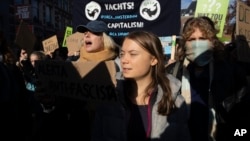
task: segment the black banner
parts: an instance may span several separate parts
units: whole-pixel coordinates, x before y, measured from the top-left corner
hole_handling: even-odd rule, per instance
[[[73,5],[73,28],[75,33],[77,25],[86,25],[88,21],[95,20],[101,20],[107,23],[109,30],[109,35],[113,37],[118,44],[120,44],[123,37],[127,35],[130,31],[139,30],[145,30],[150,31],[154,33],[159,36],[164,36],[179,35],[180,31],[180,18],[181,0],[160,0],[162,1],[154,0],[145,0],[141,1],[135,0],[100,0],[96,1],[88,0],[74,0]]]

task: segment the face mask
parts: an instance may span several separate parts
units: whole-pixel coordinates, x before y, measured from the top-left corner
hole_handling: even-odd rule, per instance
[[[191,41],[191,42],[188,46],[186,43],[186,58],[190,61],[195,63],[199,66],[204,66],[210,62],[212,58],[213,54],[212,48],[211,46],[211,42],[207,40],[193,40],[195,41]]]

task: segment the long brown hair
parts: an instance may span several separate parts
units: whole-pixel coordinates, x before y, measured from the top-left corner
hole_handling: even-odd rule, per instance
[[[158,108],[158,113],[162,115],[166,115],[169,114],[174,102],[173,101],[171,93],[171,87],[170,89],[169,79],[166,77],[164,65],[165,65],[163,48],[161,42],[158,37],[154,34],[150,32],[144,31],[133,31],[128,34],[125,38],[126,39],[130,39],[134,41],[139,45],[144,48],[144,49],[158,60],[158,62],[156,65],[152,66],[152,72],[151,77],[152,75],[152,81],[148,86],[146,90],[149,95],[153,88],[155,88],[159,85],[160,85],[163,91],[163,96],[159,103]]]
[[[221,51],[224,50],[224,46],[217,36],[217,33],[219,33],[219,31],[215,26],[214,22],[208,17],[204,16],[200,17],[192,17],[187,20],[184,25],[182,32],[182,37],[180,41],[180,47],[182,51],[180,52],[179,57],[180,58],[184,59],[185,53],[185,44],[188,39],[192,34],[195,30],[197,27],[202,32],[203,36],[211,41],[214,47],[214,50],[216,53]]]

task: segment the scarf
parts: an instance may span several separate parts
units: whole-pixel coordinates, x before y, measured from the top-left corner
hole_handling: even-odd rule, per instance
[[[116,56],[115,52],[111,50],[105,48],[104,50],[97,52],[90,53],[86,51],[86,50],[83,46],[80,50],[80,56],[79,61],[85,61],[83,62],[88,61],[105,61],[114,59]]]
[[[188,64],[189,66],[190,61],[185,58],[184,62],[183,63],[183,68],[182,83],[181,92],[187,104],[188,110],[188,116],[190,116],[191,104],[191,93],[190,76],[189,71],[187,69]],[[209,118],[209,122],[208,124],[210,129],[209,131],[209,135],[214,141],[216,131],[216,127],[217,123],[215,116],[216,116],[216,112],[215,112],[214,108],[210,107]],[[209,67],[210,78],[210,82],[209,87],[211,86],[211,82],[213,78],[213,62],[210,62]]]
[[[190,75],[187,69],[187,65],[188,66],[190,62],[185,58],[185,59],[183,63],[183,73],[181,81],[182,79],[182,83],[181,92],[187,104],[188,108],[188,113],[190,113],[191,99],[191,92],[190,79]]]

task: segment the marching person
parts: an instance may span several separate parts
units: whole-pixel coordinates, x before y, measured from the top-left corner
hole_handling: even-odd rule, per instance
[[[120,56],[121,62],[122,73],[124,80],[118,78],[117,88],[119,101],[112,103],[105,103],[99,107],[95,117],[94,128],[92,136],[92,141],[97,141],[101,140],[105,141],[109,140],[138,141],[146,141],[150,140],[165,141],[189,141],[189,131],[187,125],[187,121],[188,117],[187,112],[187,108],[183,97],[179,93],[180,85],[181,87],[180,81],[171,75],[165,75],[164,65],[165,65],[162,45],[158,37],[152,33],[144,31],[135,31],[127,35],[122,45]]]
[[[223,141],[228,140],[232,137],[232,133],[239,124],[241,122],[236,123],[235,121],[240,121],[238,117],[239,113],[235,107],[245,94],[246,79],[244,71],[236,64],[233,64],[224,58],[225,57],[224,46],[217,36],[218,31],[210,18],[206,17],[195,17],[187,20],[183,28],[182,39],[179,48],[180,52],[178,62],[169,65],[166,69],[168,73],[175,74],[178,79],[182,81],[182,86],[181,93],[184,97],[189,109],[189,125],[192,141],[212,141],[210,140]]]

